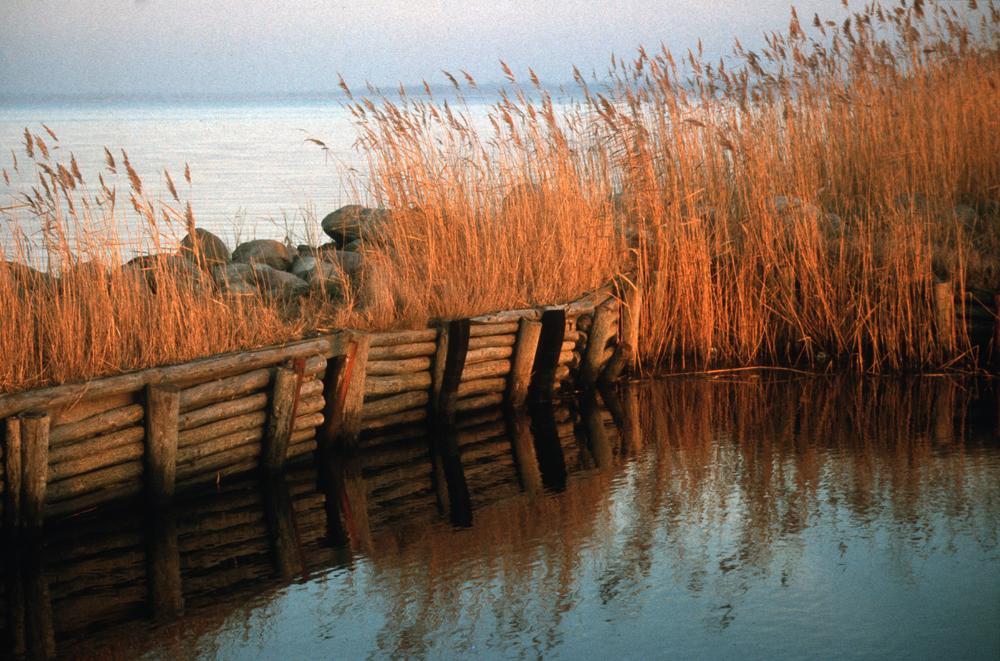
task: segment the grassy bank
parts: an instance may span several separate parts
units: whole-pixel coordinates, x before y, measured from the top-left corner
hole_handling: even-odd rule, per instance
[[[56,279],[8,266],[0,270],[0,390],[7,391],[267,344],[333,325],[375,328],[421,325],[430,319],[568,300],[619,275],[644,291],[639,353],[643,363],[679,369],[770,363],[816,365],[829,360],[853,369],[873,371],[960,365],[972,355],[959,318],[949,334],[935,326],[934,282],[949,282],[957,293],[1000,285],[1000,15],[993,5],[958,11],[951,2],[868,7],[841,24],[793,15],[788,29],[771,35],[763,52],[737,50],[727,64],[642,49],[632,61],[616,60],[598,83],[576,75],[575,104],[557,104],[530,72],[522,85],[510,69],[508,91],[485,124],[476,120],[461,99],[476,82],[465,75],[454,79],[458,99],[350,97],[361,146],[369,161],[369,196],[391,216],[363,247],[365,268],[343,302],[316,295],[290,306],[266,296],[227,296],[166,258],[123,270],[118,245],[139,242],[151,253],[171,252],[195,219],[175,193],[165,201],[150,199],[130,164],[109,155],[107,177],[121,177],[120,188],[102,180],[86,186],[73,162],[59,163],[46,147],[54,135],[27,133],[19,169],[38,177],[35,193],[6,210],[17,222],[41,224],[46,230],[40,243],[23,236],[6,260],[48,265]]]

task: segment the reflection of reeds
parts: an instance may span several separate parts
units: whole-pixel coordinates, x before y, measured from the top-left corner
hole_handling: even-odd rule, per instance
[[[972,351],[949,295],[995,287],[1000,275],[1000,211],[995,192],[1000,173],[998,30],[1000,15],[992,6],[962,14],[946,3],[928,2],[885,8],[872,4],[840,25],[819,20],[806,29],[793,14],[787,33],[771,35],[761,53],[735,48],[742,64],[725,68],[691,54],[679,63],[669,51],[640,52],[632,62],[616,61],[601,84],[577,76],[579,103],[560,107],[532,72],[524,88],[505,65],[511,87],[490,110],[486,129],[462,99],[476,81],[453,79],[458,99],[352,97],[349,106],[369,162],[370,194],[389,211],[364,247],[363,309],[335,308],[316,300],[289,312],[257,297],[234,300],[181,284],[166,260],[146,264],[146,276],[162,284],[154,297],[120,267],[119,242],[158,252],[175,247],[174,224],[191,229],[195,221],[189,207],[182,211],[173,178],[164,175],[173,205],[153,202],[128,157],[106,151],[107,176],[127,179],[124,195],[100,178],[100,192],[89,196],[74,158],[59,164],[56,136],[24,132],[28,164],[13,165],[35,185],[16,211],[44,227],[43,257],[31,252],[30,239],[15,225],[13,258],[67,274],[59,284],[9,265],[0,270],[1,390],[12,390],[275,342],[330,323],[379,328],[570,299],[621,274],[644,290],[638,348],[642,360],[683,368],[768,362],[816,364],[828,357],[862,371],[952,365]],[[140,223],[131,233],[120,231],[126,212]],[[936,319],[934,284],[944,286]]]

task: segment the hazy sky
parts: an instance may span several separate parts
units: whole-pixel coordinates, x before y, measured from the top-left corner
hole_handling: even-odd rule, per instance
[[[466,69],[483,82],[502,79],[496,60],[504,58],[520,73],[531,65],[543,79],[555,82],[570,80],[573,62],[584,71],[604,71],[610,53],[630,55],[640,43],[654,48],[662,41],[681,53],[701,36],[707,53],[727,52],[734,36],[754,44],[764,30],[785,29],[789,14],[790,0],[635,0],[612,2],[521,0],[357,0],[350,2],[307,0],[0,0],[0,95],[42,94],[298,92],[333,90],[340,72],[352,86],[360,87],[366,79],[380,85],[444,81],[438,71]],[[794,3],[804,20],[816,11],[839,13],[839,0],[800,0]]]

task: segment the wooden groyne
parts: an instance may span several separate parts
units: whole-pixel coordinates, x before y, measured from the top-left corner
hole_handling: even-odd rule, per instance
[[[618,343],[620,326],[628,337],[633,331],[620,303],[606,288],[566,305],[507,311],[443,323],[425,329],[372,333],[345,330],[285,345],[0,397],[3,520],[8,527],[38,527],[48,518],[75,513],[106,502],[145,495],[159,503],[194,485],[253,470],[277,471],[289,462],[320,449],[355,449],[363,434],[423,424],[440,432],[455,426],[455,417],[502,404],[519,407],[529,400],[546,400],[564,384],[594,385],[600,378],[618,378],[634,344]]]

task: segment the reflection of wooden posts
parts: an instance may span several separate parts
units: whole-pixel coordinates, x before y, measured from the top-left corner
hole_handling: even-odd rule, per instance
[[[535,452],[543,485],[554,491],[565,491],[567,480],[567,472],[564,456],[552,407],[545,402],[532,407],[531,414]]]
[[[283,367],[277,368],[272,392],[262,455],[262,463],[264,468],[271,471],[280,470],[284,465],[299,399],[299,395],[303,379],[302,367],[305,362],[299,361],[296,370]]]
[[[565,309],[551,307],[543,310],[541,320],[541,329],[532,370],[532,379],[530,389],[530,397],[536,401],[547,401],[551,399],[556,380],[556,371],[558,367],[566,326],[566,320]]]
[[[432,457],[435,479],[439,497],[443,496],[442,490],[442,477],[447,491],[447,514],[452,524],[457,526],[468,527],[472,525],[472,514],[471,497],[462,464],[460,451],[457,440],[457,430],[452,427],[439,430],[433,434]]]
[[[994,298],[994,313],[996,316],[994,323],[994,333],[992,355],[994,368],[1000,369],[1000,294],[996,294]]]
[[[163,502],[170,499],[174,496],[177,462],[179,417],[181,392],[178,388],[170,386],[147,386],[146,391],[145,413],[146,429],[145,439],[146,485],[150,499]]]
[[[613,455],[611,445],[607,435],[597,393],[591,390],[583,394],[581,398],[581,409],[583,421],[589,448],[596,464],[599,469],[605,470],[611,467],[613,463]]]
[[[933,407],[933,429],[932,436],[935,443],[950,444],[954,439],[955,390],[951,382],[943,382],[938,385]]]
[[[360,459],[355,453],[335,454],[331,451],[322,451],[321,455],[321,483],[327,503],[326,510],[328,519],[327,524],[328,538],[335,543],[342,543],[345,532],[353,551],[367,553],[371,551],[372,545],[368,514],[367,487],[363,477]]]
[[[601,377],[603,381],[608,383],[617,381],[625,370],[636,365],[638,356],[639,326],[641,316],[642,302],[641,290],[636,286],[626,284],[627,288],[623,304],[621,305],[619,343],[612,358],[607,364]]]
[[[639,394],[636,386],[626,387],[623,393],[623,409],[624,417],[623,440],[630,453],[636,453],[642,450],[643,444],[643,437],[640,418]]]
[[[589,332],[588,341],[581,368],[579,373],[578,382],[585,387],[592,387],[597,381],[606,363],[606,350],[608,345],[615,333],[618,313],[614,306],[605,303],[596,308],[592,325]]]
[[[5,599],[8,641],[10,649],[10,656],[16,658],[23,658],[27,653],[25,614],[25,597],[22,566],[22,547],[14,538],[4,539],[4,575]]]
[[[56,650],[52,610],[47,578],[44,571],[42,547],[38,539],[26,541],[22,540],[11,548],[5,564],[7,594],[8,626],[13,656],[44,659],[55,658]]]
[[[21,466],[22,470],[21,489],[21,521],[24,526],[38,527],[43,524],[47,485],[50,418],[48,413],[41,411],[30,411],[20,415],[21,449]]]
[[[272,474],[264,478],[261,483],[266,517],[269,533],[275,569],[279,576],[288,579],[300,574],[305,575],[305,566],[298,540],[294,511],[286,482],[282,476]]]
[[[432,393],[431,407],[434,424],[439,428],[446,428],[454,424],[455,420],[458,391],[468,351],[470,332],[470,319],[458,319],[450,322],[438,335],[438,346],[432,366]]]
[[[954,341],[954,310],[955,304],[953,287],[950,281],[935,283],[933,287],[933,296],[935,323],[937,328],[939,345],[943,351],[952,348]]]
[[[353,333],[344,341],[343,354],[328,362],[326,374],[324,378],[324,422],[318,430],[318,441],[321,448],[329,448],[352,449],[356,447],[360,436],[362,418],[361,417],[365,386],[366,368],[370,339],[367,334]]]
[[[23,470],[22,465],[21,434],[20,420],[14,416],[5,420],[4,472],[5,482],[5,505],[4,512],[5,524],[9,527],[19,526],[21,521],[21,499]]]
[[[522,318],[519,323],[510,373],[508,377],[507,396],[507,403],[514,407],[521,407],[526,400],[531,381],[532,371],[542,329],[542,323]]]
[[[147,577],[150,608],[155,620],[170,620],[183,614],[184,602],[181,577],[180,558],[175,518],[173,512],[167,509],[158,509],[147,512]]]
[[[507,429],[511,444],[521,485],[525,493],[532,497],[538,494],[542,488],[542,481],[537,458],[532,438],[530,421],[524,413],[512,410],[507,412]]]

